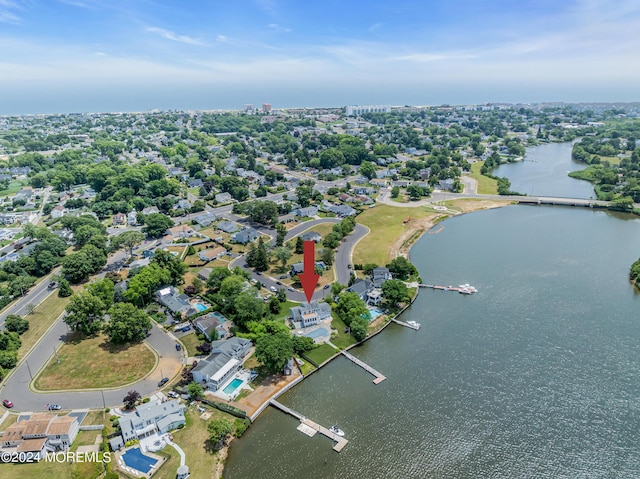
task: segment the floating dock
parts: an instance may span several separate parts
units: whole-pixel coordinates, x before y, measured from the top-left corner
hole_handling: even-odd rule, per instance
[[[462,285],[455,287],[450,285],[448,286],[437,285],[423,284],[418,284],[418,287],[423,288],[430,288],[436,290],[453,291],[462,294],[470,295],[477,292],[476,288],[468,284]]]
[[[373,381],[374,384],[378,384],[386,379],[386,376],[385,376],[373,368],[344,350],[342,354],[347,358],[370,373],[376,377]]]
[[[318,432],[331,439],[336,442],[332,449],[339,453],[349,441],[326,428],[303,416],[294,410],[280,403],[274,399],[270,399],[269,403],[273,406],[282,411],[293,416],[301,422],[297,429],[312,438]]]
[[[390,320],[393,321],[395,323],[408,328],[416,330],[419,330],[419,325],[417,326],[395,319]]]

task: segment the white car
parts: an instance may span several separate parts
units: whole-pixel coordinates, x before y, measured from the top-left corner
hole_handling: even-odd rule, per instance
[[[272,292],[277,292],[277,289],[273,286],[271,286],[270,289]]]

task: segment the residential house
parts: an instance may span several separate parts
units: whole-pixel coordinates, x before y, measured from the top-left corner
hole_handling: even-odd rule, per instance
[[[300,208],[295,212],[298,216],[303,218],[306,217],[312,217],[317,215],[318,213],[318,208],[315,206],[310,206],[308,207]]]
[[[410,182],[411,181],[405,180],[395,180],[397,181],[392,181],[391,184],[392,187],[396,187],[405,188],[409,186]]]
[[[307,231],[301,235],[303,241],[313,241],[316,243],[320,243],[318,242],[322,241],[322,236],[318,233],[314,231]]]
[[[208,341],[212,341],[216,339],[224,339],[228,334],[227,326],[229,323],[228,319],[218,312],[213,312],[199,317],[194,320],[194,328],[205,335]],[[214,330],[217,334],[217,338],[215,338]]]
[[[236,223],[228,221],[223,221],[219,223],[218,222],[217,229],[222,231],[226,233],[233,233],[239,231],[239,227]]]
[[[163,434],[186,423],[184,413],[187,408],[176,400],[170,400],[163,402],[150,402],[136,407],[134,412],[124,415],[119,418],[119,424],[124,442],[131,440],[135,440],[149,436],[156,433]]]
[[[51,209],[51,217],[55,219],[63,217],[67,212],[67,210],[64,206],[58,205]]]
[[[190,201],[187,199],[180,199],[173,207],[174,210],[179,209],[185,210],[189,210],[192,206]]]
[[[137,217],[138,213],[134,210],[127,214],[127,224],[130,226],[135,226],[138,224]]]
[[[209,268],[201,268],[197,273],[197,277],[203,281],[207,281],[213,269]]]
[[[204,228],[208,227],[218,219],[215,214],[211,212],[204,212],[194,217],[193,216],[193,221],[199,225]]]
[[[203,186],[203,182],[202,179],[191,179],[190,181],[189,179],[188,186],[190,188],[199,188]]]
[[[230,193],[224,192],[223,193],[219,193],[215,195],[215,201],[218,203],[227,203],[231,201],[232,201],[232,197]]]
[[[243,359],[249,351],[252,344],[249,340],[243,338],[233,337],[227,340],[220,340],[212,342],[212,353],[205,359],[201,360],[198,364],[192,371],[194,381],[200,383],[205,387],[215,392],[240,369]]]
[[[367,302],[367,294],[372,291],[375,286],[373,282],[368,279],[359,279],[351,286],[344,291],[349,292],[354,292],[359,296],[361,300]]]
[[[218,246],[214,248],[200,250],[198,253],[198,257],[205,262],[209,262],[219,258],[224,255],[227,251],[223,246]]]
[[[116,226],[124,225],[126,222],[127,216],[123,213],[118,213],[113,216],[113,225]]]
[[[282,215],[278,217],[278,222],[286,224],[287,223],[295,221],[296,217],[295,213],[287,213],[289,214]]]
[[[441,180],[439,182],[439,188],[442,190],[450,191],[453,189],[454,179],[448,178],[449,179]]]
[[[341,217],[353,216],[357,214],[356,210],[350,206],[346,205],[332,205],[327,208],[327,211],[331,212]]]
[[[260,236],[260,232],[253,228],[249,227],[242,230],[231,235],[231,240],[241,244],[246,244],[255,240]]]
[[[59,416],[48,413],[34,413],[25,420],[19,421],[8,426],[2,437],[2,445],[0,453],[33,453],[35,459],[40,460],[47,452],[63,451],[69,449],[78,434],[79,428],[78,418],[74,416]]]
[[[304,303],[300,306],[291,308],[289,319],[293,326],[296,327],[306,328],[317,324],[321,321],[331,318],[331,306],[327,303],[319,303],[316,301],[311,301],[311,303],[306,304]]]
[[[147,215],[157,213],[159,213],[159,211],[157,207],[153,206],[149,207],[147,207],[142,210],[141,212],[143,215]]]
[[[392,275],[387,267],[377,267],[372,270],[372,276],[371,274],[372,280],[376,287],[381,287],[384,282],[392,278]]]
[[[158,303],[164,306],[175,316],[180,317],[185,316],[189,317],[195,315],[198,311],[189,304],[189,297],[184,294],[180,294],[176,288],[172,286],[169,286],[156,291],[156,299]]]
[[[184,225],[179,225],[172,227],[167,230],[167,235],[171,236],[175,239],[189,238],[198,234],[195,230],[188,225],[182,224]]]

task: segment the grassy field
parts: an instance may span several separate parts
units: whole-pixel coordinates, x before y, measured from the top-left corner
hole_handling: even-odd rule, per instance
[[[0,196],[6,196],[15,194],[18,191],[22,189],[23,184],[28,184],[28,182],[26,181],[14,180],[9,183],[9,187],[7,189],[1,190],[0,191]]]
[[[29,330],[21,335],[22,344],[18,352],[18,359],[23,358],[33,346],[42,336],[56,320],[69,302],[70,298],[59,298],[56,290],[44,301],[37,306],[33,314],[25,316],[24,319],[29,320]]]
[[[379,265],[385,265],[391,260],[390,247],[406,232],[407,226],[402,221],[408,217],[417,222],[433,217],[435,214],[425,208],[406,208],[384,205],[379,205],[374,208],[366,210],[357,217],[357,222],[368,227],[372,231],[356,245],[353,255],[353,263],[358,264],[375,263]]]
[[[304,356],[319,365],[337,353],[338,351],[328,344],[325,343],[314,349],[305,353],[304,352]]]
[[[285,301],[287,302],[281,303],[281,308],[282,308],[280,312],[275,319],[284,321],[289,317],[291,308],[300,305],[300,303],[298,303],[290,301]]]
[[[333,314],[333,319],[331,324],[333,329],[337,331],[339,337],[330,339],[333,344],[341,349],[345,349],[351,345],[356,343],[356,340],[349,334],[344,332],[346,328],[346,324],[335,314]]]
[[[54,356],[38,376],[35,382],[35,388],[42,390],[55,390],[116,387],[130,383],[141,378],[154,368],[156,361],[156,356],[144,343],[120,345],[114,345],[108,342],[105,336],[101,335],[91,338],[85,338],[77,333],[73,333],[57,351],[58,363]]]
[[[478,194],[490,194],[494,195],[498,194],[497,191],[497,181],[491,178],[481,175],[480,171],[485,162],[479,161],[471,164],[471,172],[470,177],[478,181]]]
[[[202,342],[197,336],[195,332],[193,332],[180,337],[180,341],[184,344],[187,350],[187,353],[189,357],[201,355],[196,349]]]

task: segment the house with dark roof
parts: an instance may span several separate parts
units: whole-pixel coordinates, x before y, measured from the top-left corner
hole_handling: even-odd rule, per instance
[[[199,225],[204,228],[208,227],[217,220],[217,216],[211,212],[204,212],[194,217],[193,216],[193,221]]]
[[[231,235],[231,240],[241,244],[246,244],[255,240],[260,236],[260,232],[259,232],[253,228],[249,227],[242,230]]]
[[[180,294],[176,288],[172,286],[169,286],[156,291],[156,299],[158,303],[166,307],[174,316],[181,317],[185,316],[188,317],[195,315],[198,311],[189,304],[189,297],[184,294]]]
[[[314,231],[307,231],[301,235],[303,241],[315,241],[313,242],[318,243],[322,240],[322,236],[318,233]]]
[[[190,188],[198,188],[203,186],[203,182],[202,179],[191,179],[190,181],[189,179],[188,186]]]
[[[228,334],[226,326],[230,321],[219,312],[213,312],[202,316],[200,316],[194,320],[194,325],[195,329],[205,335],[208,341],[213,341],[215,336],[214,331],[218,334],[216,339],[224,339]]]
[[[296,215],[299,217],[312,217],[317,215],[318,213],[318,208],[315,206],[310,206],[308,207],[300,208],[295,211]]]
[[[384,282],[390,279],[392,279],[392,275],[388,268],[384,267],[377,267],[372,270],[371,278],[376,287],[381,287]]]
[[[359,296],[362,301],[367,302],[367,294],[374,289],[375,285],[373,282],[368,279],[359,279],[351,286],[344,291],[349,292],[354,292]]]
[[[350,206],[346,205],[330,205],[327,209],[327,211],[331,212],[341,217],[354,216],[358,212]]]
[[[239,227],[236,223],[228,221],[221,221],[221,222],[217,224],[216,228],[226,233],[233,233],[239,231]]]
[[[220,340],[211,342],[212,352],[206,359],[201,360],[198,364],[192,371],[194,381],[198,382],[208,389],[216,391],[240,369],[244,358],[249,351],[252,344],[249,340],[243,338],[233,337],[227,340]]]
[[[232,197],[230,193],[224,192],[215,195],[215,199],[217,203],[227,203],[231,201]]]

